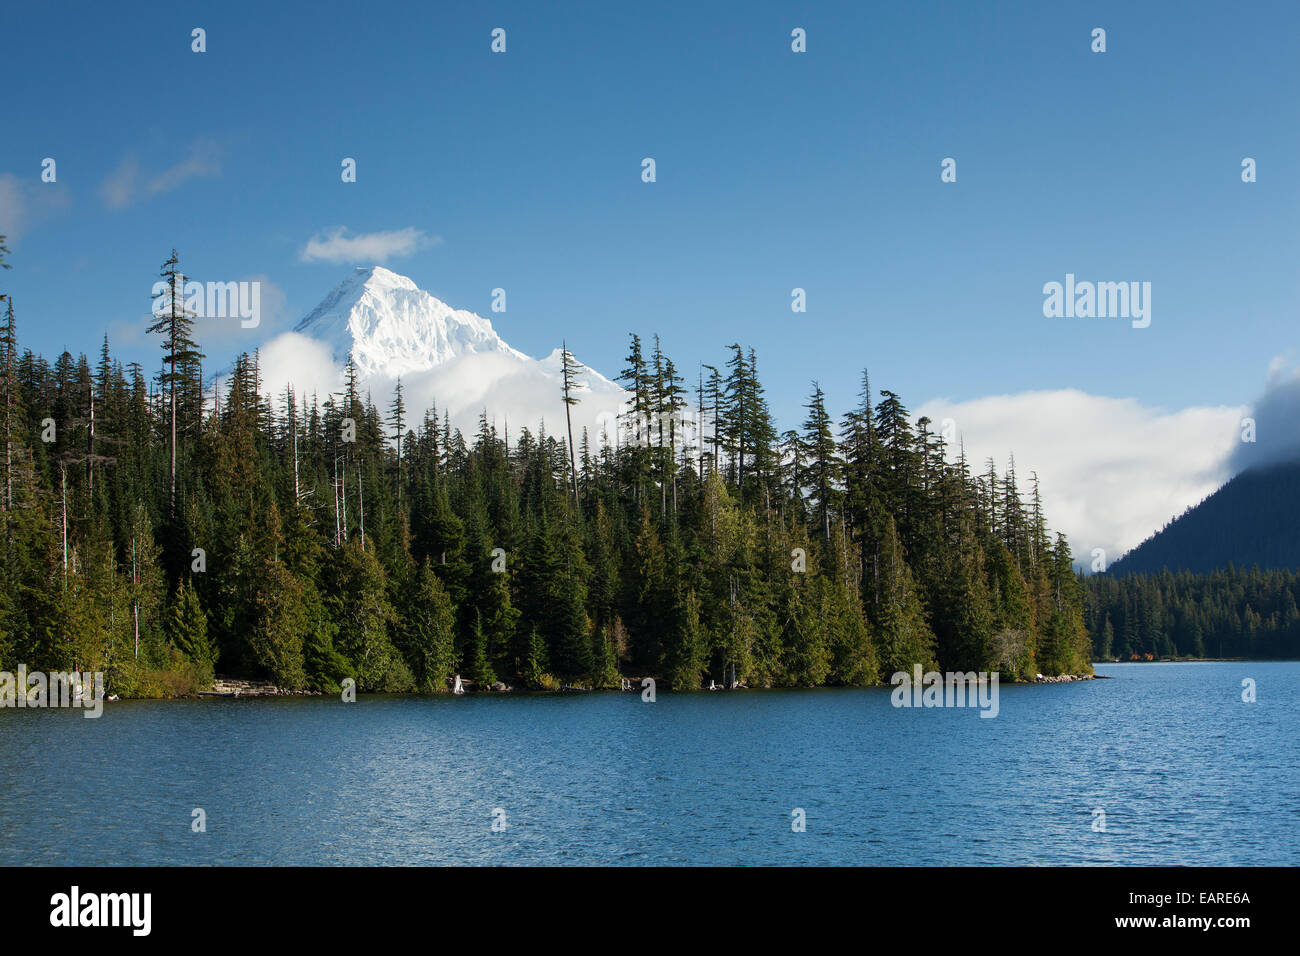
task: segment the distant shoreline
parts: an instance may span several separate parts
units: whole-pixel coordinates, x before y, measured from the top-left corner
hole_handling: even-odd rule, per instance
[[[269,682],[229,678],[222,678],[214,682],[214,690],[168,698],[120,698],[124,700],[160,700],[235,699],[285,697],[328,697],[339,696],[334,692],[303,690],[297,691],[278,688]],[[620,693],[641,694],[640,678],[629,678],[631,686],[622,688],[594,688],[571,686],[553,689],[507,686],[503,689],[469,690],[463,696],[504,696],[515,694],[530,696],[561,696],[573,694]],[[1088,674],[1042,676],[1032,680],[998,680],[1002,684],[1020,686],[1082,682],[1107,678],[1103,675]],[[884,682],[851,686],[787,687],[755,687],[743,686],[732,689],[737,691],[883,689],[892,690],[894,685]],[[448,690],[431,692],[382,692],[384,696],[415,697],[459,696]],[[673,691],[665,688],[663,692],[683,695],[727,691],[723,686],[712,688],[701,688],[684,691]]]
[[[1188,663],[1246,663],[1263,662],[1272,663],[1293,662],[1300,659],[1294,658],[1257,658],[1235,657],[1194,657],[1190,658],[1155,658],[1151,660],[1124,660],[1120,659],[1096,660],[1092,662],[1094,666],[1101,664],[1109,665],[1114,664]]]

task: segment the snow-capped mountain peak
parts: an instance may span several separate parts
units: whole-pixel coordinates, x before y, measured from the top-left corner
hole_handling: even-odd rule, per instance
[[[587,366],[577,375],[579,403],[566,415],[562,399],[563,351],[556,347],[547,357],[537,360],[509,346],[486,319],[470,311],[455,309],[418,287],[414,281],[378,265],[354,270],[290,331],[268,342],[260,351],[264,387],[274,395],[288,382],[302,394],[335,392],[342,386],[342,368],[350,353],[368,392],[376,397],[391,393],[400,377],[412,418],[434,406],[462,430],[472,434],[484,412],[503,429],[507,421],[516,435],[520,426],[552,433],[566,427],[571,416],[576,435],[588,428],[593,441],[613,440],[615,418],[628,398],[623,388]]]
[[[522,358],[526,357],[506,344],[494,330],[490,321],[474,313],[453,308],[417,286],[414,281],[380,266],[358,268],[330,292],[320,305],[298,323],[293,330],[328,345],[337,361],[344,362],[350,352],[361,375],[382,374],[392,376],[431,369],[469,354],[500,353]]]

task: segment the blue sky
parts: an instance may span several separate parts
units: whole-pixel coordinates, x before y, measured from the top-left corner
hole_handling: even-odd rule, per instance
[[[1295,348],[1300,208],[1300,4],[1167,3],[297,4],[229,3],[206,5],[15,5],[5,13],[6,100],[0,149],[0,232],[9,232],[13,269],[1,280],[16,300],[23,344],[44,353],[95,351],[106,328],[125,356],[156,363],[157,349],[139,338],[158,266],[174,245],[197,280],[261,277],[285,293],[280,318],[212,351],[250,347],[311,309],[351,266],[301,260],[306,242],[342,227],[352,236],[414,228],[430,240],[414,253],[384,263],[453,305],[489,315],[507,342],[541,356],[565,339],[582,360],[612,376],[621,367],[628,330],[659,334],[680,368],[718,359],[733,339],[753,345],[781,427],[798,424],[811,379],[820,380],[837,412],[854,401],[862,367],[911,405],[1067,387],[1165,410],[1250,403],[1262,391],[1270,360]],[[1044,319],[1042,286],[1069,273],[1084,279],[1152,282],[1152,326],[1137,331],[1122,319]],[[807,289],[807,314],[790,312],[791,288]],[[507,53],[489,52],[492,28],[507,29]],[[508,312],[490,313],[492,288],[507,289]],[[357,183],[340,182],[342,157],[357,159]],[[45,156],[57,159],[58,183],[39,182]],[[942,158],[957,159],[957,183],[940,183]],[[1107,29],[1107,53],[1090,52],[1092,28]],[[191,28],[207,30],[207,53],[191,53]],[[1258,161],[1258,182],[1241,182],[1242,157]],[[792,28],[807,29],[807,53],[790,51]],[[657,183],[641,182],[641,159],[656,159]]]

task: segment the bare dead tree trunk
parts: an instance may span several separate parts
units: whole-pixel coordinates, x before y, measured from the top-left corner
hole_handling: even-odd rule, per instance
[[[61,477],[61,499],[62,551],[63,587],[66,592],[68,564],[67,535],[67,506],[66,483],[66,466],[60,465]]]
[[[364,508],[364,499],[362,473],[360,467],[357,468],[357,477],[360,517],[360,539],[363,551],[365,547]]]
[[[89,418],[87,452],[87,478],[88,492],[93,494],[93,464],[95,441],[95,404],[94,387],[92,382],[89,388]]]
[[[336,456],[334,464],[334,473],[332,487],[334,498],[334,505],[336,524],[336,547],[340,547],[342,539],[341,510],[339,490],[339,458]]]
[[[172,370],[173,378],[170,384],[170,476],[169,509],[173,516],[175,512],[175,498],[177,459],[176,443],[177,439],[177,409],[175,373],[174,364]]]
[[[132,606],[134,641],[134,656],[138,660],[139,646],[139,613],[138,590],[138,571],[135,533],[132,537],[132,579],[133,583],[132,596]]]

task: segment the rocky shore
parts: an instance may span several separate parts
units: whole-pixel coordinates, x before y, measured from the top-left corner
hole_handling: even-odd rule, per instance
[[[305,691],[291,691],[282,689],[267,681],[252,681],[240,679],[219,677],[214,680],[211,691],[201,692],[199,696],[230,697],[291,696],[319,696],[319,692]]]
[[[1057,683],[1081,681],[1087,681],[1096,679],[1096,675],[1089,674],[1083,675],[1073,675],[1045,676],[1039,673],[1033,683]]]

